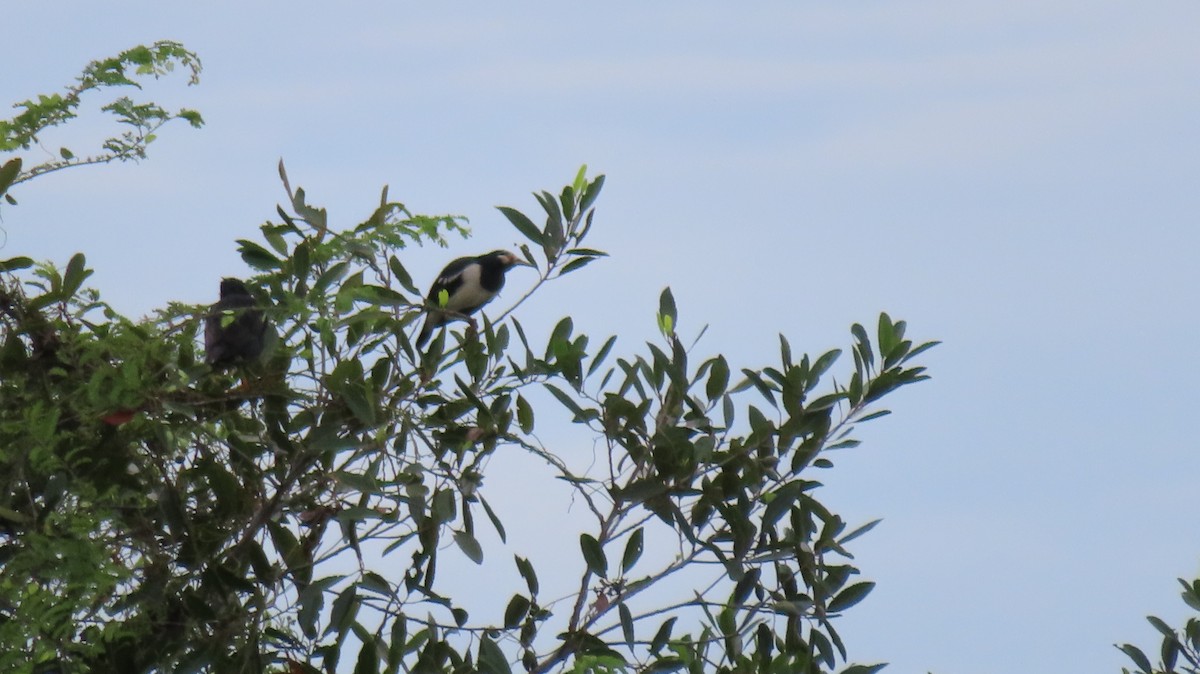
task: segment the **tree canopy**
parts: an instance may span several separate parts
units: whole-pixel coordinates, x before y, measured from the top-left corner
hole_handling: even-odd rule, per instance
[[[461,216],[415,214],[383,190],[378,204],[364,205],[365,220],[347,227],[294,187],[280,162],[285,198],[274,219],[235,246],[255,276],[244,279],[253,306],[168,305],[147,318],[124,317],[87,284],[91,271],[82,252],[61,266],[16,255],[0,262],[0,669],[22,672],[820,672],[873,673],[883,665],[854,665],[834,624],[873,589],[853,562],[850,543],[877,523],[849,524],[819,500],[820,471],[833,467],[833,451],[856,447],[855,425],[887,415],[883,398],[928,376],[913,359],[937,343],[912,341],[905,322],[887,315],[851,327],[846,347],[813,355],[794,351],[786,336],[762,363],[732,363],[694,334],[680,335],[680,311],[669,288],[659,290],[658,340],[640,346],[581,334],[568,314],[546,335],[530,334],[519,318],[539,289],[608,256],[587,245],[605,178],[582,170],[561,189],[534,192],[536,217],[508,205],[498,209],[524,241],[519,255],[537,270],[534,280],[472,322],[453,322],[423,350],[413,345],[428,302],[405,266],[414,254],[469,232]],[[76,117],[85,102],[181,72],[195,85],[201,72],[200,58],[176,42],[158,42],[94,62],[65,91],[24,100],[0,129],[0,190],[10,209],[22,182],[62,169],[145,158],[160,129],[177,119],[201,127],[201,114],[119,95],[98,106],[120,129],[93,149],[60,148],[53,158],[28,167],[21,153],[44,145],[46,132]],[[541,478],[565,488],[580,514],[578,529],[537,532],[539,550],[509,549],[508,536],[525,515],[493,506],[488,496],[515,487],[487,479],[501,452],[521,452],[546,467]],[[1179,630],[1151,617],[1162,639],[1158,666],[1136,645],[1119,645],[1140,672],[1200,672],[1200,623],[1193,617]],[[214,368],[203,351],[204,325],[227,325],[261,311],[262,354]],[[445,569],[477,564],[497,602],[469,602],[479,586]],[[1200,582],[1181,581],[1187,606],[1200,611]],[[565,577],[574,588],[563,596],[546,589]]]

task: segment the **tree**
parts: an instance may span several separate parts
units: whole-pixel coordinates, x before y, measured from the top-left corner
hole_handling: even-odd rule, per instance
[[[780,335],[778,359],[754,369],[699,355],[700,343],[678,334],[679,312],[669,288],[661,292],[657,318],[662,338],[637,350],[579,333],[568,315],[543,340],[527,333],[518,318],[522,304],[540,289],[606,256],[586,246],[604,179],[582,170],[560,191],[535,193],[543,225],[511,206],[499,210],[528,242],[519,249],[539,275],[519,300],[472,323],[448,326],[423,353],[411,344],[425,306],[404,262],[412,247],[467,233],[462,217],[416,215],[383,191],[379,204],[359,225],[341,229],[292,182],[279,164],[287,201],[256,239],[237,241],[241,256],[258,274],[247,282],[271,325],[262,360],[223,372],[206,365],[195,344],[210,308],[173,304],[142,321],[122,316],[84,285],[90,272],[81,253],[60,268],[19,256],[0,262],[0,452],[5,480],[0,495],[0,664],[6,671],[423,672],[825,672],[848,660],[834,621],[870,593],[846,546],[876,523],[851,528],[817,499],[817,472],[832,466],[831,451],[854,447],[853,427],[888,414],[880,399],[927,376],[911,360],[936,343],[909,340],[905,323],[882,313],[872,330],[851,326],[852,365],[833,378],[842,351],[798,356]],[[542,591],[548,574],[519,549],[512,559],[484,548],[489,536],[505,541],[512,515],[489,505],[488,469],[499,449],[537,456],[587,513],[581,530],[546,532],[577,588],[564,602]],[[460,555],[503,578],[518,579],[482,615],[464,610],[460,579],[437,573],[448,555]],[[7,150],[28,146],[63,108],[26,105],[26,113],[4,126]],[[161,75],[169,63],[200,64],[175,44],[168,51],[133,49],[116,60]],[[581,463],[534,432],[579,432],[599,449],[601,461]],[[19,162],[0,190],[52,169],[22,173]],[[142,149],[115,159],[143,157],[151,132],[128,141]],[[874,672],[883,666],[850,665],[842,672]],[[149,123],[200,116],[187,110]]]
[[[1184,624],[1182,628],[1174,629],[1158,617],[1148,616],[1147,620],[1162,636],[1160,648],[1160,660],[1158,666],[1153,666],[1150,660],[1141,649],[1131,644],[1122,644],[1117,647],[1130,658],[1138,669],[1132,671],[1136,674],[1200,674],[1200,616],[1191,616]],[[1200,578],[1189,582],[1183,579],[1177,579],[1182,587],[1181,598],[1190,609],[1200,615]],[[1127,673],[1131,670],[1122,668],[1122,673]]]

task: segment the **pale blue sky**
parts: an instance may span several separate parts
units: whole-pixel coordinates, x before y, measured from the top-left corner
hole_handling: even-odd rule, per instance
[[[883,516],[885,523],[854,544],[860,566],[879,588],[842,621],[852,660],[892,662],[891,672],[1117,672],[1126,661],[1110,644],[1129,640],[1157,649],[1144,615],[1182,616],[1175,577],[1200,574],[1199,452],[1194,438],[1200,197],[1200,4],[1193,2],[925,2],[607,3],[154,3],[23,3],[5,8],[6,37],[0,45],[0,103],[20,100],[68,82],[87,61],[158,39],[181,40],[205,61],[202,85],[188,89],[169,82],[148,91],[156,99],[201,110],[207,127],[166,129],[147,163],[50,175],[18,190],[19,207],[3,209],[4,256],[25,255],[62,261],[82,250],[98,271],[92,280],[118,308],[138,315],[171,300],[211,302],[219,276],[245,273],[232,240],[254,236],[282,196],[274,165],[283,156],[293,179],[346,226],[367,216],[383,184],[418,212],[466,214],[477,236],[448,250],[417,250],[405,261],[422,284],[450,257],[510,245],[518,239],[492,206],[536,207],[528,192],[560,187],[582,163],[608,175],[592,243],[613,256],[551,287],[521,310],[524,324],[543,331],[567,312],[596,339],[616,330],[629,350],[653,335],[658,292],[669,283],[679,303],[683,333],[711,325],[699,349],[751,366],[777,358],[777,332],[813,354],[846,344],[851,321],[872,322],[882,309],[909,322],[912,336],[946,342],[925,358],[935,379],[894,396],[894,415],[863,428],[863,447],[839,454],[824,500],[853,523]]]

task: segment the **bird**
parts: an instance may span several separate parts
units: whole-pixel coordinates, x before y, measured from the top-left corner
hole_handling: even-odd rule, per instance
[[[508,250],[495,250],[477,257],[461,257],[450,262],[439,274],[427,296],[428,314],[416,342],[418,348],[423,347],[437,329],[453,318],[468,317],[496,297],[504,285],[506,272],[514,266],[530,266]],[[441,304],[440,297],[443,291],[447,292],[445,304]]]
[[[263,350],[267,326],[262,310],[256,308],[256,301],[242,281],[235,278],[223,278],[220,284],[220,300],[211,307],[205,319],[205,346],[206,362],[215,368],[257,361]]]

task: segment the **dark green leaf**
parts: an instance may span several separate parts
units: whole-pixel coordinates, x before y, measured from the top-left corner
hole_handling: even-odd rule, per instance
[[[611,350],[616,340],[616,336],[614,335],[608,338],[601,348],[593,358],[591,363],[587,371],[587,376],[591,376],[600,366]]]
[[[678,671],[687,667],[686,661],[679,657],[669,657],[654,661],[649,667],[643,671],[647,674],[663,674]]]
[[[565,264],[560,270],[558,275],[562,276],[582,268],[599,258],[593,257],[576,257]]]
[[[325,636],[334,631],[344,635],[349,628],[349,623],[353,621],[359,606],[356,591],[356,586],[350,585],[341,592],[335,600],[330,611],[330,617],[324,632]]]
[[[574,421],[579,422],[585,422],[590,416],[566,393],[549,383],[544,383],[543,386],[548,390],[566,407],[575,415]]]
[[[804,482],[788,482],[773,493],[772,498],[767,504],[767,510],[762,513],[762,525],[764,530],[774,525],[788,512],[804,492]]]
[[[639,527],[631,535],[626,545],[622,559],[622,574],[627,574],[640,557],[643,551],[643,528]]]
[[[635,633],[633,619],[630,611],[627,605],[623,601],[618,604],[618,612],[623,635],[627,646],[631,649],[634,647],[635,637]]]
[[[463,531],[458,531],[454,533],[454,541],[467,557],[477,564],[482,564],[483,558],[483,551],[478,541],[470,533]]]
[[[654,654],[661,650],[670,639],[673,627],[677,619],[676,617],[671,617],[662,624],[651,641],[650,649],[650,653]]]
[[[530,219],[518,210],[504,206],[500,206],[496,208],[517,228],[519,232],[533,243],[539,245],[543,245],[544,239],[542,233]]]
[[[73,297],[82,285],[83,281],[92,274],[91,270],[86,269],[86,261],[83,253],[77,253],[70,258],[64,273],[62,293],[64,299]]]
[[[841,354],[841,349],[833,349],[819,357],[811,367],[809,380],[811,385],[816,383],[823,374],[827,372]]]
[[[496,530],[503,544],[507,542],[506,533],[505,529],[501,521],[490,506],[485,498],[481,494],[477,494],[480,502],[484,509],[486,514]],[[464,503],[464,509],[467,507]]]
[[[845,588],[834,597],[827,607],[827,611],[831,613],[841,612],[853,606],[858,603],[868,595],[875,586],[874,582],[865,581],[851,585]]]
[[[249,240],[242,239],[237,241],[239,245],[239,252],[243,260],[247,264],[253,268],[265,271],[273,271],[279,269],[282,265],[279,259],[262,246]]]
[[[859,527],[838,539],[838,544],[843,545],[851,541],[870,531],[882,521],[881,519],[876,519]]]
[[[515,556],[515,562],[518,568],[520,574],[525,580],[531,595],[537,595],[539,589],[539,585],[535,570],[528,560],[519,556]]]
[[[755,387],[764,398],[774,407],[778,408],[772,388],[767,384],[757,372],[743,367],[742,372],[746,377],[747,381],[738,386],[735,391],[743,390],[751,385]]]
[[[877,333],[879,353],[883,356],[887,356],[895,345],[898,340],[896,332],[896,327],[893,323],[889,315],[885,312],[881,312],[879,317]]]
[[[874,358],[870,339],[865,329],[861,324],[855,323],[851,328],[852,333],[858,341],[858,352],[868,367],[874,362]]]
[[[588,185],[580,204],[580,213],[584,212],[591,208],[597,198],[604,184],[605,179],[605,175],[599,175]]]
[[[0,272],[10,272],[31,267],[34,263],[32,259],[28,257],[18,256],[0,262]]]
[[[886,663],[881,664],[865,665],[854,664],[843,670],[840,674],[874,674],[880,671],[886,667]]]
[[[712,360],[712,364],[706,386],[706,394],[710,401],[715,400],[720,397],[726,392],[728,385],[730,372],[728,364],[723,355],[719,355]]]
[[[497,644],[487,634],[483,634],[480,639],[480,643],[478,659],[480,671],[489,674],[511,674],[511,669],[506,656]]]
[[[586,533],[580,534],[580,546],[585,560],[590,571],[599,577],[603,578],[607,576],[607,561],[600,543],[593,537]]]
[[[520,428],[526,434],[531,433],[534,427],[534,414],[532,408],[526,399],[518,393],[517,400],[517,417]]]
[[[1141,672],[1149,674],[1153,669],[1147,656],[1138,648],[1130,644],[1125,644],[1117,647],[1132,660]]]
[[[755,567],[747,571],[737,583],[733,593],[733,605],[738,606],[744,604],[751,592],[755,590],[758,586],[761,575],[761,568]]]
[[[354,674],[376,674],[379,670],[379,661],[376,648],[375,640],[371,638],[363,640],[354,671]]]
[[[529,599],[524,596],[516,593],[511,599],[505,611],[504,618],[504,625],[506,629],[511,629],[517,627],[525,618],[528,613],[531,603]]]
[[[420,295],[419,291],[416,287],[410,275],[397,257],[393,255],[389,259],[389,268],[401,286],[410,292],[415,294]]]
[[[0,168],[0,194],[5,194],[7,190],[15,181],[19,175],[22,167],[22,158],[16,157],[3,164]]]

